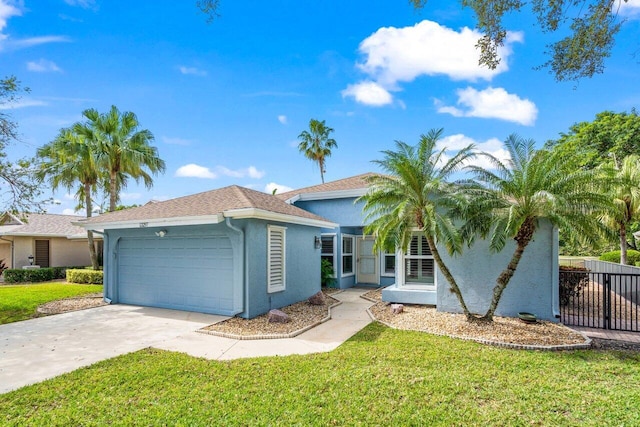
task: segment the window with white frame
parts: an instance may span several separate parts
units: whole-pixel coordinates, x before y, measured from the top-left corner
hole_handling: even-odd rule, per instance
[[[342,275],[344,276],[351,275],[355,274],[353,262],[354,258],[354,236],[342,235]]]
[[[336,249],[335,240],[336,236],[333,234],[328,234],[324,235],[321,235],[321,259],[329,262],[333,269],[333,275],[332,277],[336,278]]]
[[[268,225],[268,258],[267,263],[268,293],[283,291],[286,287],[286,261],[285,257],[286,251],[286,228],[283,227]]]
[[[383,252],[381,256],[382,260],[382,276],[395,276],[396,268],[396,254],[394,253]]]
[[[435,284],[435,266],[433,257],[426,239],[422,233],[415,232],[412,236],[408,250],[404,257],[404,284],[427,284],[431,285]]]

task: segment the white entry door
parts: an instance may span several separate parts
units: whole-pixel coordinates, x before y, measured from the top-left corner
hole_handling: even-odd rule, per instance
[[[357,237],[357,275],[356,279],[357,283],[370,284],[379,284],[379,269],[378,256],[374,253],[373,248],[375,239],[372,237]]]

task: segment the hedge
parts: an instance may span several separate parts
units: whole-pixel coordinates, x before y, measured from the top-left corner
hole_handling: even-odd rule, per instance
[[[560,272],[559,281],[559,301],[561,306],[567,306],[572,299],[580,294],[584,288],[588,286],[589,282],[589,274],[590,270],[584,267],[577,267],[560,265],[559,268]]]
[[[69,283],[86,284],[103,284],[103,271],[99,270],[81,269],[69,269],[66,273],[67,280]]]
[[[5,269],[3,273],[6,283],[34,283],[66,278],[66,270],[79,267],[48,267],[50,268],[28,269]]]
[[[599,258],[602,261],[606,261],[616,263],[620,263],[620,250],[616,250],[602,254]],[[635,250],[629,249],[627,252],[627,265],[635,265],[640,262],[640,252]]]

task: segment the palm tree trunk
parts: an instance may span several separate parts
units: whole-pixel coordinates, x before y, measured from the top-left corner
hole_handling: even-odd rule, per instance
[[[87,230],[87,234],[89,250],[92,267],[95,271],[99,268],[97,258],[96,250],[92,231]],[[89,184],[85,184],[85,197],[86,215],[89,219],[92,215],[91,185]]]
[[[117,176],[115,171],[111,171],[110,174],[110,202],[109,211],[113,213],[116,209],[117,205]]]
[[[324,183],[324,163],[323,159],[318,159],[319,169],[320,167],[321,179],[323,185]]]
[[[620,264],[622,265],[626,265],[627,263],[627,247],[626,230],[626,226],[624,223],[620,223],[619,237],[620,245]]]
[[[428,233],[424,233],[426,239],[436,263],[438,267],[449,283],[452,291],[456,296],[459,302],[464,314],[468,321],[474,320],[476,318],[468,310],[460,289],[455,279],[448,268],[444,263],[440,255],[434,240]]]
[[[516,248],[512,257],[506,269],[502,271],[497,279],[494,287],[492,300],[488,310],[481,319],[488,321],[493,321],[493,317],[501,298],[503,292],[513,276],[517,268],[522,257],[523,252],[532,239],[535,231],[535,222],[528,217],[521,226],[515,238],[516,242]]]

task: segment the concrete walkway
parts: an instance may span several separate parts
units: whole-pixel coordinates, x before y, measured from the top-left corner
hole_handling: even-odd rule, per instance
[[[576,326],[567,326],[572,329],[583,333],[592,338],[604,339],[621,341],[633,343],[640,343],[640,332],[631,332],[600,329]]]
[[[343,303],[332,310],[332,319],[294,338],[287,339],[246,341],[213,336],[195,332],[202,327],[225,319],[227,317],[172,310],[124,305],[113,305],[24,321],[0,326],[0,394],[31,384],[116,356],[149,347],[181,352],[211,359],[224,360],[249,357],[313,353],[331,351],[371,322],[365,310],[372,304],[359,296],[367,291],[360,289],[349,289],[334,296]]]

